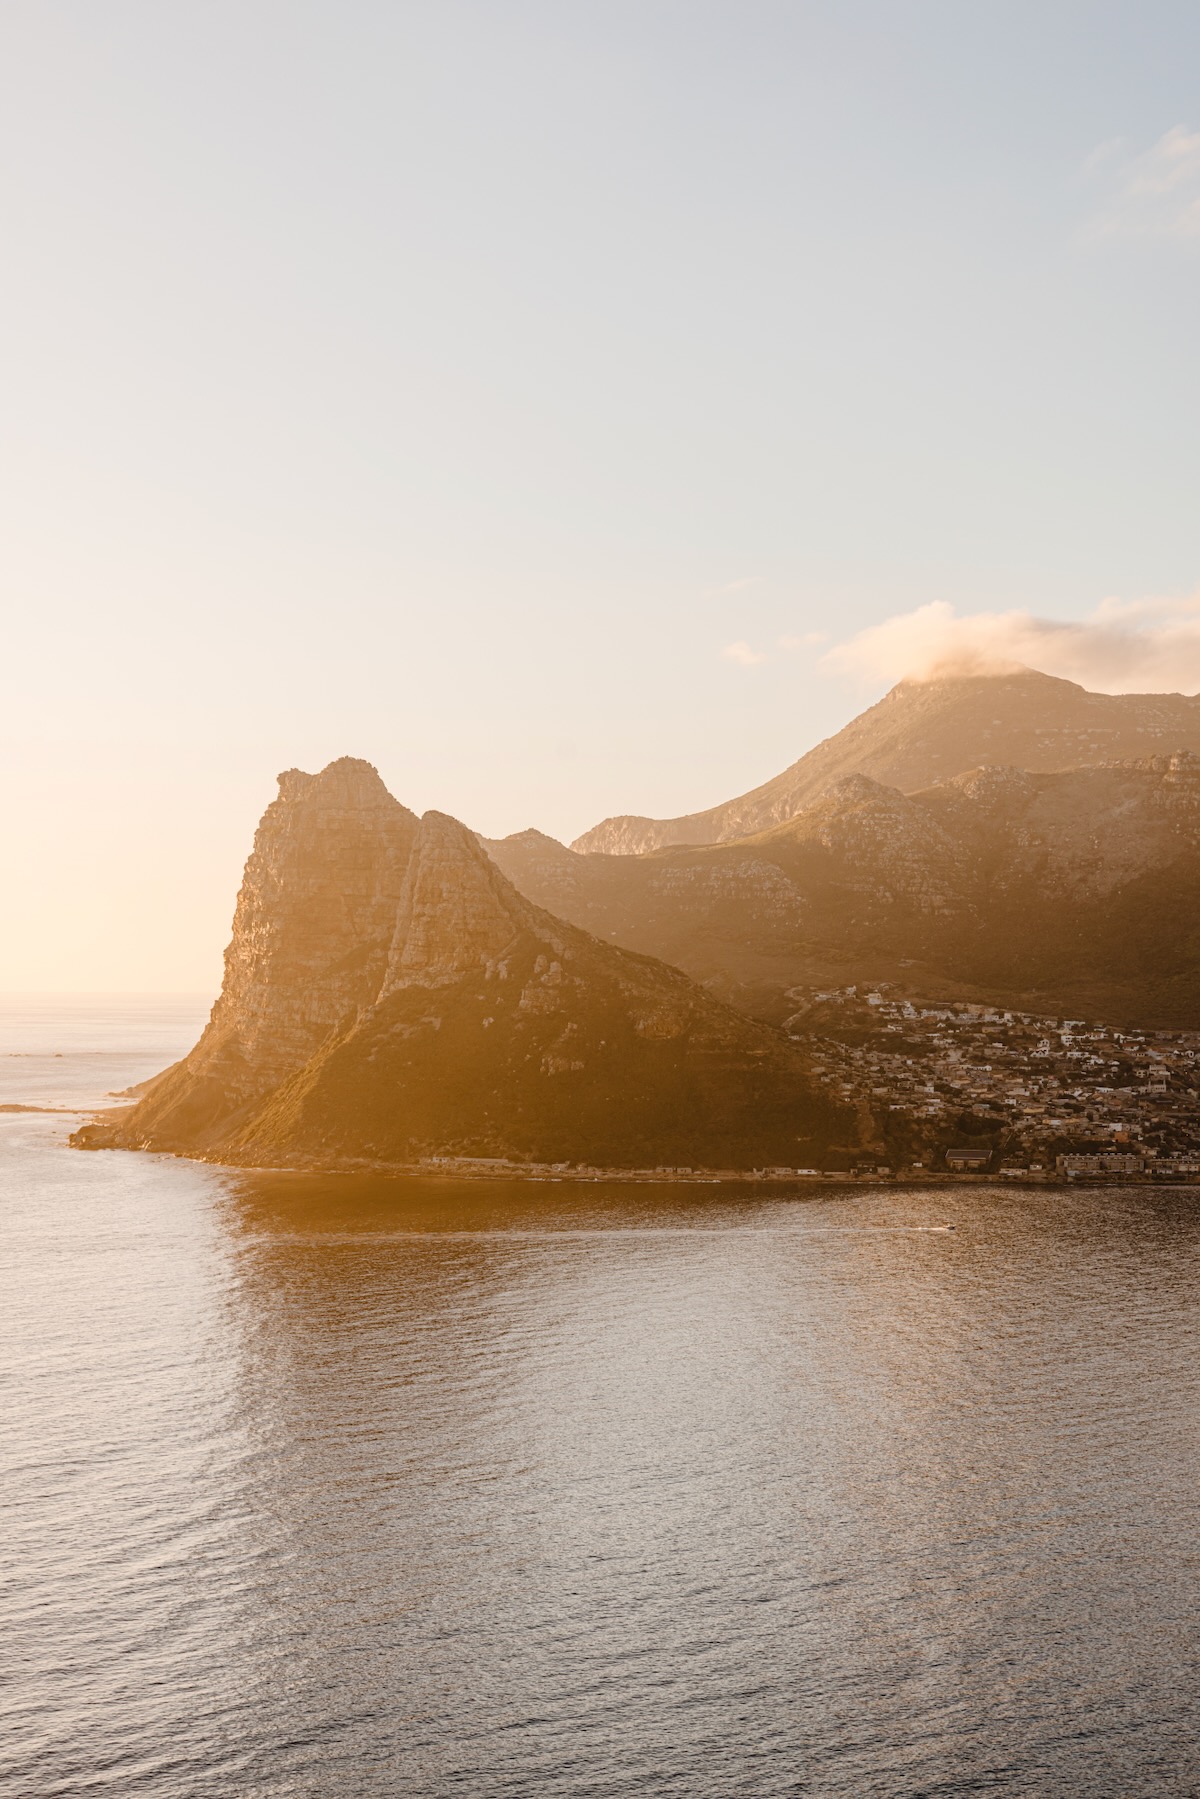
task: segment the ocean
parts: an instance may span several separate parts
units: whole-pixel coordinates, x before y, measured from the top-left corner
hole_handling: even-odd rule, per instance
[[[151,1155],[71,1151],[69,1113],[0,1112],[0,1479],[0,1793],[21,1799],[100,1794],[178,1799],[608,1799],[981,1794],[1193,1795],[1200,1791],[1200,1193],[1194,1190],[730,1189],[244,1174]],[[91,998],[0,1002],[0,1104],[88,1107],[167,1064],[195,1040],[205,1003]]]

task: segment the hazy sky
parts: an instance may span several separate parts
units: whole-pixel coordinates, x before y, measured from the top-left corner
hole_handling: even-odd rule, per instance
[[[1200,9],[1193,4],[636,0],[387,0],[8,1],[0,14],[3,229],[2,840],[0,987],[180,989],[214,984],[249,835],[282,767],[366,755],[406,804],[444,808],[493,835],[534,824],[568,838],[611,811],[673,813],[719,801],[774,773],[881,691],[895,671],[886,654],[822,662],[829,649],[902,613],[1088,620],[1105,601],[1186,620],[1199,585]],[[1200,687],[1200,658],[1172,684]]]

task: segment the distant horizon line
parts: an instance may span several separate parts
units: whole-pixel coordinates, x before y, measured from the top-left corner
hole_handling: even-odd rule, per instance
[[[50,988],[42,986],[37,988],[0,988],[0,1002],[10,999],[62,998],[81,999],[203,999],[209,996],[211,989],[156,989],[106,988],[98,989],[68,988]]]

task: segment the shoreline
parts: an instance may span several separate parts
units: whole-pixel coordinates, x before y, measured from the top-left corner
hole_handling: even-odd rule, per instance
[[[974,1185],[1063,1190],[1130,1187],[1200,1189],[1198,1177],[1140,1172],[1064,1176],[1053,1172],[1024,1175],[939,1170],[873,1172],[827,1171],[781,1172],[737,1169],[608,1167],[516,1162],[500,1158],[431,1158],[399,1163],[366,1157],[307,1158],[284,1164],[241,1161],[229,1157],[113,1141],[114,1132],[93,1115],[93,1122],[70,1134],[68,1146],[78,1150],[160,1155],[243,1173],[308,1176],[320,1175],[489,1181],[584,1185],[617,1183],[652,1186],[745,1186],[804,1189],[826,1185],[927,1190]]]

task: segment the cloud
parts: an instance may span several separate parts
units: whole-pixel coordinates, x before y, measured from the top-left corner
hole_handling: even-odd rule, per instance
[[[1108,191],[1084,232],[1092,241],[1119,238],[1200,239],[1200,133],[1177,124],[1148,149],[1131,155],[1121,139],[1102,145],[1087,158],[1084,173],[1105,181]]]
[[[824,631],[810,631],[796,635],[783,635],[778,640],[779,646],[788,651],[795,651],[803,648],[815,646],[829,642],[831,633]]]
[[[737,579],[718,587],[708,590],[708,597],[718,597],[736,594],[760,583],[762,577],[752,576]]]
[[[720,652],[725,659],[745,667],[757,665],[767,660],[765,652],[755,651],[745,640],[739,640],[726,645]]]
[[[1098,145],[1085,159],[1083,165],[1083,173],[1088,176],[1103,171],[1119,157],[1124,156],[1127,146],[1127,139],[1118,136],[1107,140]]]
[[[1023,665],[1076,681],[1091,689],[1113,693],[1147,691],[1195,691],[1200,688],[1200,593],[1187,597],[1133,601],[1105,600],[1086,618],[1076,621],[1052,621],[1022,610],[959,616],[948,602],[936,601],[868,628],[826,653],[821,662],[830,670],[869,680],[927,679],[945,673],[1002,673]]]

